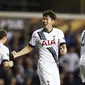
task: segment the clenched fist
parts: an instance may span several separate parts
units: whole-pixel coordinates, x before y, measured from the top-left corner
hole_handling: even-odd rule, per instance
[[[16,51],[13,51],[11,52],[14,58],[16,58],[18,55]]]

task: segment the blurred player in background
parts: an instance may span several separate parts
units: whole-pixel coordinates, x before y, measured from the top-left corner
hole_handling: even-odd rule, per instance
[[[65,55],[67,51],[66,44],[64,36],[64,33],[60,30],[56,28],[53,27],[53,25],[56,19],[57,18],[55,13],[51,10],[48,10],[44,12],[43,15],[42,21],[43,25],[43,27],[33,32],[32,37],[29,43],[29,45],[28,45],[20,51],[18,52],[12,51],[12,53],[15,59],[16,58],[19,56],[21,56],[28,53],[32,51],[33,47],[35,47],[37,44],[39,52],[39,57],[38,61],[37,70],[41,85],[60,85],[60,79],[58,65],[57,66],[58,62],[58,58],[59,50],[60,48],[60,54]]]
[[[84,30],[81,35],[81,51],[80,64],[80,74],[82,81],[83,85],[85,85],[85,30]]]
[[[4,44],[6,43],[7,39],[7,33],[4,29],[0,29],[0,67],[12,67],[13,66],[13,62],[9,60],[9,50]]]
[[[5,71],[4,72],[4,67],[12,67],[13,66],[13,62],[9,60],[9,50],[4,44],[6,43],[7,39],[7,33],[4,29],[0,29],[0,78],[4,79],[5,80],[6,85],[8,85],[6,82],[7,82],[7,78],[5,77],[7,77]]]

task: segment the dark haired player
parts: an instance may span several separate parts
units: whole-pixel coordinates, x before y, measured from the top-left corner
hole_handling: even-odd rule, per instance
[[[14,58],[18,58],[17,57],[28,53],[32,51],[33,47],[36,47],[34,46],[38,45],[39,54],[39,58],[37,68],[38,75],[40,80],[41,85],[60,85],[60,79],[59,72],[57,64],[58,63],[58,59],[59,47],[60,49],[60,54],[64,54],[62,55],[66,54],[67,51],[66,44],[64,36],[64,33],[60,30],[56,28],[53,27],[53,23],[54,23],[56,19],[56,15],[52,10],[48,10],[44,12],[43,15],[42,21],[43,25],[43,27],[35,31],[34,32],[32,35],[32,37],[29,43],[29,45],[28,45],[20,51],[18,52],[13,51],[12,53],[14,57]]]

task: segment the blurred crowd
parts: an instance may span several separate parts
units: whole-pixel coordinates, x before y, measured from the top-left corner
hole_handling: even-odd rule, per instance
[[[79,74],[80,76],[79,71],[79,66],[80,50],[80,42],[81,44],[80,37],[81,33],[84,29],[84,27],[79,29],[75,31],[72,31],[71,28],[70,24],[68,24],[69,26],[67,27],[69,27],[67,31],[65,33],[65,37],[67,45],[68,51],[66,55],[64,56],[60,56],[59,59],[59,64],[60,62],[59,66],[60,74],[61,85],[81,85],[81,80]],[[28,54],[23,56],[24,57],[21,57],[14,59],[14,66],[11,68],[4,68],[4,70],[6,74],[6,76],[4,76],[6,80],[6,85],[40,85],[40,83],[37,73],[36,69],[37,69],[38,52],[37,49],[36,51],[37,46],[32,52]],[[28,44],[31,37],[32,32],[38,28],[35,27],[38,27],[34,24],[31,24],[30,22],[30,26],[27,26],[29,27],[22,30],[23,31],[17,30],[10,30],[6,27],[3,29],[6,29],[8,32],[8,40],[6,44],[9,47],[10,51],[10,52],[14,50],[19,51],[17,50],[21,50],[24,46]],[[0,79],[0,85],[5,85],[5,81],[4,79]],[[38,23],[39,25],[38,26],[40,27],[40,24]]]

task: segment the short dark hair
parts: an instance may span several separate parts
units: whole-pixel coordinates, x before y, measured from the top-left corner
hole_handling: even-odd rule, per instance
[[[0,29],[0,39],[2,39],[2,38],[7,36],[7,34],[6,30],[2,29]]]
[[[49,16],[54,20],[56,20],[57,17],[55,12],[51,10],[48,10],[44,12],[43,15],[44,16]]]

